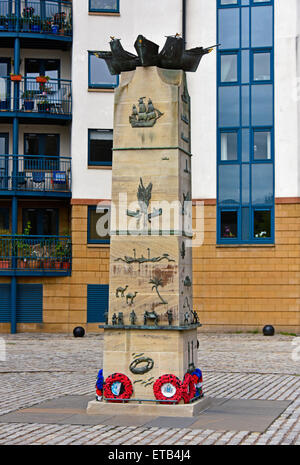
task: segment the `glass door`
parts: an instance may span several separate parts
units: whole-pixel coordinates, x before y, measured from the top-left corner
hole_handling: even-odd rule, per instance
[[[0,111],[3,110],[8,110],[9,108],[10,96],[10,82],[11,63],[9,58],[0,58]]]
[[[6,191],[8,184],[8,157],[3,155],[8,155],[8,149],[9,135],[6,133],[0,133],[0,189],[5,189]]]

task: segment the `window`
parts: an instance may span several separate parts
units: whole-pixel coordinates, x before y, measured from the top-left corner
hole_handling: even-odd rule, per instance
[[[24,134],[24,154],[26,157],[24,161],[24,168],[29,170],[30,169],[57,169],[58,166],[59,146],[60,139],[58,134]],[[39,158],[35,158],[34,156],[47,156],[47,161],[43,161]],[[27,156],[29,155],[33,155],[33,157]],[[48,158],[53,157],[55,158]]]
[[[119,0],[89,0],[89,11],[92,12],[119,12]]]
[[[237,54],[222,54],[221,57],[221,82],[224,83],[228,83],[237,82],[238,78],[238,58]]]
[[[59,215],[58,209],[54,209],[50,208],[45,209],[25,208],[22,213],[23,219],[23,234],[29,223],[30,223],[30,235],[47,236],[54,235],[58,235]]]
[[[87,323],[96,323],[105,322],[105,313],[108,312],[109,306],[109,285],[91,285],[87,284]]]
[[[27,90],[39,92],[40,88],[39,83],[35,82],[36,77],[41,76],[50,76],[49,86],[52,79],[54,86],[60,78],[60,60],[52,59],[25,59],[25,68],[26,86]]]
[[[271,155],[272,151],[271,146],[271,131],[269,130],[254,130],[253,137],[253,156],[254,160],[271,160]]]
[[[89,88],[114,88],[118,86],[119,80],[118,76],[114,76],[110,74],[109,70],[104,60],[97,57],[92,53],[94,52],[89,52],[89,80],[88,84]]]
[[[9,228],[9,209],[7,208],[2,208],[1,206],[0,211],[0,234],[4,234],[8,232]]]
[[[251,8],[251,47],[273,47],[273,6],[256,6]]]
[[[267,81],[271,80],[271,53],[269,52],[264,51],[260,52],[254,52],[253,55],[253,81]]]
[[[218,43],[222,43],[218,50],[218,72],[217,76],[218,96],[217,122],[218,128],[217,160],[218,164],[217,175],[217,240],[221,243],[272,243],[274,239],[274,178],[274,55],[273,51],[274,13],[273,1],[245,0],[218,0]]]
[[[99,165],[103,165],[112,166],[112,158],[113,136],[113,131],[111,130],[89,129],[88,134],[88,166]]]
[[[234,127],[239,126],[240,122],[240,88],[237,86],[227,86],[219,88],[219,127]]]
[[[237,238],[237,233],[238,227],[237,223],[238,219],[236,211],[221,211],[221,237],[224,238],[233,239]]]
[[[110,208],[108,205],[107,207],[103,206],[99,207],[93,206],[88,206],[88,243],[103,244],[108,244],[110,241]]]
[[[225,8],[219,10],[219,38],[218,43],[220,43],[220,49],[235,49],[239,48],[240,38],[240,17],[238,8]]]
[[[271,211],[269,210],[255,210],[254,213],[254,237],[257,238],[262,239],[266,239],[271,238]]]
[[[221,132],[221,161],[233,161],[237,160],[238,156],[238,133],[236,132]]]

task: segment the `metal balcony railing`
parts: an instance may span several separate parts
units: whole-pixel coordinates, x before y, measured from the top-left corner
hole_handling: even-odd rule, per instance
[[[28,191],[44,193],[50,192],[59,194],[71,192],[71,157],[55,157],[28,155],[0,155],[0,191]]]
[[[0,77],[0,111],[14,111],[30,113],[39,113],[41,116],[47,114],[55,117],[55,115],[64,115],[69,116],[72,112],[71,80],[54,79],[50,79],[46,82],[37,82],[35,78],[22,77],[19,86],[19,94],[15,101],[12,82],[10,76]]]
[[[12,271],[35,272],[49,272],[60,271],[69,274],[71,270],[72,252],[71,238],[68,236],[40,236],[18,235],[13,236],[9,235],[0,235],[0,272]]]
[[[43,0],[39,1],[25,0],[0,0],[0,32],[40,33],[49,35],[71,37],[72,35],[72,3],[65,0]]]

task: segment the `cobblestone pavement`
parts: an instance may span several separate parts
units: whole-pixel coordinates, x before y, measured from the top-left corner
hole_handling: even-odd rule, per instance
[[[52,424],[10,424],[0,423],[0,444],[110,444],[114,444],[135,445],[150,444],[154,445],[235,444],[300,444],[300,350],[296,351],[300,346],[300,338],[280,335],[270,338],[257,334],[199,334],[199,366],[203,369],[205,392],[206,396],[240,399],[273,400],[288,400],[292,401],[288,408],[280,415],[264,433],[258,433],[246,431],[220,431],[183,428],[176,428],[107,426],[103,425],[87,426]],[[93,395],[96,376],[102,365],[102,355],[103,339],[102,335],[88,335],[83,338],[75,338],[69,335],[27,334],[1,335],[6,344],[6,362],[0,361],[0,415],[66,395]],[[297,356],[298,361],[293,361],[292,352]]]

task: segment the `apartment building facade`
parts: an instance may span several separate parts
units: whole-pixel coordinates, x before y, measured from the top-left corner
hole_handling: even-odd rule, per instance
[[[110,36],[121,38],[124,49],[134,53],[133,45],[139,33],[163,47],[166,35],[183,34],[187,48],[220,44],[216,52],[204,57],[197,72],[186,75],[191,99],[191,130],[194,227],[202,242],[193,248],[193,272],[194,306],[205,331],[259,330],[266,324],[272,324],[280,331],[298,332],[300,328],[300,260],[299,129],[299,54],[298,45],[299,23],[299,3],[295,0],[171,0],[144,2],[133,0],[76,0],[72,2],[51,0],[0,0],[0,160],[0,220],[1,238],[0,261],[0,326],[1,332],[28,331],[70,332],[79,325],[96,332],[108,307],[109,259],[109,233],[99,235],[97,224],[110,211],[113,128],[114,89],[119,85],[119,77],[110,75],[105,64],[94,52],[109,49]]]

